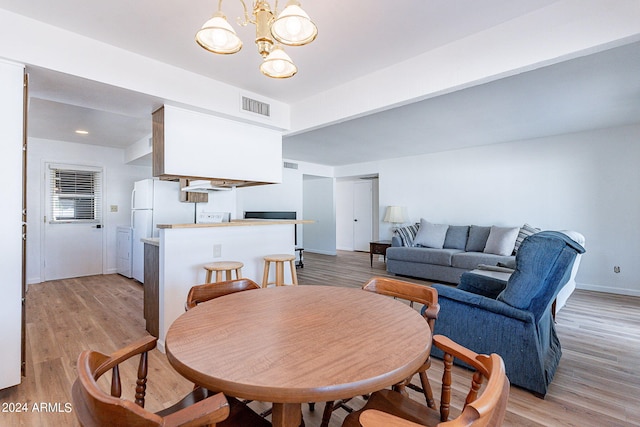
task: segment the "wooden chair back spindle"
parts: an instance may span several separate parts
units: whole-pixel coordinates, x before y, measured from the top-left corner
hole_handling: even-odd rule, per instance
[[[415,427],[420,426],[443,427],[497,427],[501,425],[505,417],[510,385],[502,358],[496,354],[487,355],[477,354],[441,335],[436,335],[433,339],[435,345],[444,352],[444,367],[442,379],[441,401],[439,411],[425,406],[410,398],[391,390],[383,390],[373,393],[363,408],[348,415],[344,420],[343,427]],[[466,395],[462,411],[457,417],[450,419],[452,392],[452,369],[454,357],[476,370],[472,375],[469,391]],[[482,386],[486,379],[486,386]]]
[[[72,397],[75,413],[82,427],[100,427],[108,425],[114,427],[168,427],[206,425],[213,426],[222,421],[224,426],[240,427],[248,424],[247,419],[252,426],[263,420],[247,407],[234,399],[234,409],[232,417],[244,420],[236,422],[230,416],[230,404],[222,393],[216,394],[197,388],[178,403],[157,413],[153,413],[144,409],[148,369],[148,352],[156,347],[156,338],[150,336],[141,339],[120,350],[108,355],[89,350],[83,351],[77,359],[78,377],[72,387]],[[122,385],[119,364],[136,356],[140,356],[135,384],[135,402],[122,398]],[[105,393],[98,385],[97,381],[110,370],[112,382],[109,393]]]

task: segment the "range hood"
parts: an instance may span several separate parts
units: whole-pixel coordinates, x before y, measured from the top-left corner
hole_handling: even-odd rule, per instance
[[[212,191],[229,191],[235,187],[232,183],[223,181],[201,180],[189,180],[187,186],[181,188],[181,191],[185,192],[206,193]]]

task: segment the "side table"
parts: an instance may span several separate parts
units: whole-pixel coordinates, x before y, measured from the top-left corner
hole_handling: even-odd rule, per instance
[[[382,240],[380,241],[376,241],[370,242],[370,261],[371,267],[373,264],[373,255],[375,254],[384,255],[384,260],[386,263],[386,252],[387,248],[391,247],[391,240]]]

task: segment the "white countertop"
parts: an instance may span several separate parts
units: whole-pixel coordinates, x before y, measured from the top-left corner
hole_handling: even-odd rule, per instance
[[[227,227],[248,226],[280,225],[285,224],[306,224],[313,223],[313,220],[281,220],[273,219],[275,220],[255,219],[240,219],[238,220],[233,220],[229,222],[211,223],[201,223],[179,224],[158,224],[157,228],[168,229],[191,228]]]
[[[159,238],[141,238],[141,241],[146,244],[154,245],[155,246],[159,246]]]

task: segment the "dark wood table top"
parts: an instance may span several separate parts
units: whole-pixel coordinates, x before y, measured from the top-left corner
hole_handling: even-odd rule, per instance
[[[199,385],[237,397],[274,403],[272,422],[276,426],[299,426],[300,403],[330,401],[365,394],[393,385],[414,373],[428,357],[431,345],[431,335],[427,323],[416,310],[396,300],[359,289],[325,286],[287,286],[236,293],[204,303],[180,316],[168,330],[165,345],[170,364],[186,378]]]

